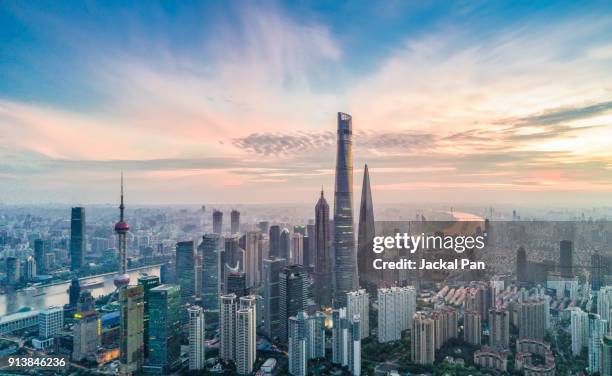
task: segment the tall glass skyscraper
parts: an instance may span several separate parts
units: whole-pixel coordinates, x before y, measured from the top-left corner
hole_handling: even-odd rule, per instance
[[[218,234],[205,234],[198,248],[198,253],[202,261],[201,276],[201,289],[202,305],[205,310],[211,312],[211,311],[218,312],[219,302],[219,283],[218,279],[221,248],[221,240]]]
[[[343,113],[338,113],[337,148],[337,154],[335,180],[334,225],[335,271],[335,306],[342,307],[346,305],[346,293],[357,289],[357,264],[355,246],[353,214],[353,165],[352,142],[352,119],[350,115]]]
[[[183,304],[191,302],[194,299],[196,278],[195,277],[195,265],[194,241],[182,241],[177,243],[176,248],[176,272],[178,283],[180,287],[181,296]]]
[[[148,345],[149,351],[148,366],[156,369],[164,373],[176,368],[179,364],[180,360],[181,334],[181,299],[179,286],[175,285],[160,285],[149,290],[149,306],[150,320],[156,324],[150,326],[149,331],[149,341]]]
[[[85,239],[85,228],[86,224],[85,219],[85,209],[82,207],[73,207],[71,211],[71,223],[70,246],[71,271],[78,271],[84,265]]]

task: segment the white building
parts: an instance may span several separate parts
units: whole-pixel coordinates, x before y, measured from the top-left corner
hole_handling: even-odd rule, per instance
[[[326,317],[324,313],[320,312],[317,312],[313,315],[308,317],[307,322],[307,345],[308,359],[325,358],[325,321]]]
[[[597,312],[602,320],[606,320],[610,326],[609,331],[611,334],[612,332],[612,286],[605,286],[600,289],[597,294]]]
[[[247,375],[253,373],[253,366],[256,359],[256,324],[255,320],[256,310],[256,300],[253,300],[254,304],[238,310],[236,314],[236,358],[235,360],[237,373],[241,375]]]
[[[39,338],[44,339],[52,337],[59,333],[63,326],[63,308],[61,307],[53,306],[41,311],[40,312],[38,317],[39,333]]]
[[[237,300],[235,294],[227,294],[220,297],[221,302],[220,307],[220,330],[219,353],[220,358],[226,360],[235,360],[235,344],[236,322]]]
[[[571,323],[570,327],[571,331],[571,338],[572,354],[577,357],[582,351],[582,349],[588,345],[588,329],[589,327],[588,314],[577,307],[574,307],[571,311]]]
[[[203,308],[196,306],[192,306],[188,308],[189,322],[189,370],[200,370],[204,368],[205,364],[205,346],[204,342],[205,338],[205,318]]]
[[[359,315],[360,319],[360,327],[361,339],[368,337],[370,332],[369,327],[369,293],[367,293],[365,289],[361,289],[356,291],[350,292],[347,293],[347,317],[350,318],[354,317],[355,315]]]
[[[307,315],[304,311],[300,311],[297,315],[289,318],[289,332],[288,347],[289,369],[289,374],[296,376],[305,376],[307,373],[307,327],[306,329]]]
[[[608,324],[607,321],[601,319],[598,314],[589,314],[589,333],[588,356],[589,372],[594,373],[599,372],[602,364],[601,354],[602,346],[602,341],[606,333]]]
[[[378,339],[379,343],[389,342],[399,340],[403,331],[409,329],[412,325],[412,318],[415,312],[416,304],[416,292],[414,287],[409,286],[407,287],[395,287],[378,289]]]

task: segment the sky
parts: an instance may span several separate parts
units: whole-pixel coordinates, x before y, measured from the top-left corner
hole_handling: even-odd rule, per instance
[[[81,204],[117,202],[120,171],[125,173],[126,201],[137,204],[212,203],[316,203],[321,185],[333,203],[336,112],[341,111],[353,115],[355,201],[359,198],[364,163],[369,166],[374,202],[403,203],[454,202],[483,204],[612,205],[612,16],[612,2],[448,1],[346,1],[233,1],[98,1],[6,1],[0,2],[0,204],[68,203]]]

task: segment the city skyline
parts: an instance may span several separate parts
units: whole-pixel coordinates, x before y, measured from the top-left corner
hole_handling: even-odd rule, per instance
[[[292,4],[283,2],[255,5],[202,3],[195,9],[172,2],[103,7],[93,4],[72,7],[51,3],[5,3],[0,10],[0,40],[6,47],[0,67],[0,127],[5,131],[0,145],[1,169],[0,203],[114,203],[117,171],[124,169],[130,185],[130,204],[221,203],[309,203],[315,201],[320,185],[331,193],[334,169],[334,119],[337,111],[349,112],[354,118],[355,194],[360,195],[361,167],[367,161],[377,202],[541,203],[544,198],[550,205],[610,204],[612,156],[609,145],[612,98],[610,72],[612,22],[605,18],[610,6],[603,2],[588,6],[542,2],[535,5],[515,5],[510,1],[478,6],[454,3],[390,4],[372,9],[366,4]],[[354,22],[337,24],[339,15]],[[215,19],[203,27],[201,19]]]

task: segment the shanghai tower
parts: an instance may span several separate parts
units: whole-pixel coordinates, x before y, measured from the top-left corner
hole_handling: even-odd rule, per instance
[[[335,306],[340,307],[346,306],[346,293],[355,290],[357,286],[357,267],[355,245],[353,215],[353,166],[352,143],[352,119],[350,115],[343,113],[338,113],[337,150],[337,155],[335,177],[334,220],[335,277]]]

